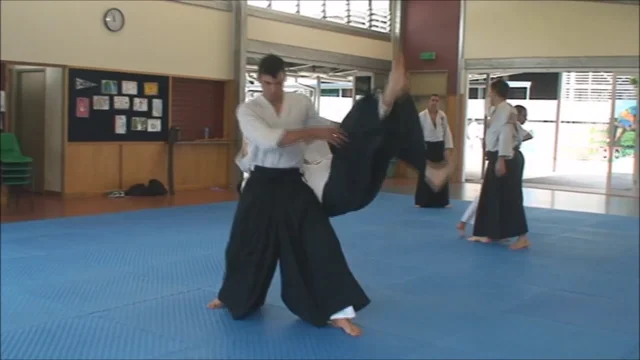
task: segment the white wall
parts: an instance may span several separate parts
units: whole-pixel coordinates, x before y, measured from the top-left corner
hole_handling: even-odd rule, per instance
[[[464,37],[464,59],[518,58],[543,57],[638,56],[640,49],[639,24],[640,6],[583,1],[480,0],[466,1]]]
[[[60,68],[45,68],[45,160],[44,187],[45,191],[62,192],[64,141],[63,111],[64,103],[64,71]]]
[[[230,12],[185,4],[173,1],[120,1],[31,0],[27,1],[0,1],[0,31],[2,38],[0,49],[1,60],[49,65],[61,65],[200,77],[224,80],[233,78],[232,16]],[[104,13],[110,8],[119,8],[125,16],[125,27],[115,34],[107,30],[103,24]]]

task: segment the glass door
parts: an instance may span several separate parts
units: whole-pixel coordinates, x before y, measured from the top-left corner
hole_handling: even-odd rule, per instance
[[[484,134],[487,117],[487,89],[491,78],[491,74],[470,74],[468,77],[468,83],[466,107],[466,116],[464,150],[464,177],[466,181],[473,182],[480,182],[483,177],[485,164],[484,155]]]
[[[559,190],[582,191],[600,193],[606,193],[609,188],[610,144],[610,135],[613,121],[614,74],[605,72],[567,72],[562,74],[562,80],[561,101],[559,106],[558,143],[558,148],[556,156],[556,166],[553,176],[549,178],[549,183]]]
[[[638,74],[614,73],[615,81],[613,103],[613,114],[610,125],[609,146],[609,175],[607,192],[613,195],[633,196],[638,194],[638,93]]]

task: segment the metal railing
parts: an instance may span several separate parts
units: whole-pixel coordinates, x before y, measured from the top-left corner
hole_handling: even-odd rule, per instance
[[[383,33],[389,33],[391,24],[390,13],[390,0],[248,0],[248,5],[293,14],[304,16],[316,19],[324,20]]]

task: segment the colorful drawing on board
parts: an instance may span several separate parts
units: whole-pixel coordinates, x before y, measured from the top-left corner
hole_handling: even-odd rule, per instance
[[[105,96],[95,95],[97,96],[93,96],[93,109],[96,110],[109,110],[110,108],[110,98],[109,96]]]
[[[90,110],[90,98],[80,97],[76,99],[76,117],[79,118],[89,118]]]
[[[145,82],[144,85],[144,95],[149,96],[153,96],[158,95],[159,90],[158,89],[158,83],[156,82]]]
[[[161,119],[148,119],[147,122],[147,131],[150,132],[161,132],[162,128]]]
[[[113,95],[118,94],[118,85],[117,81],[109,80],[102,80],[101,83],[101,92],[104,94],[108,94]]]
[[[114,109],[119,110],[129,110],[130,106],[130,101],[129,97],[125,96],[115,96],[114,95],[113,100],[114,106],[113,104]]]
[[[122,94],[131,95],[137,95],[138,93],[138,83],[134,81],[122,81]]]
[[[115,117],[114,130],[116,134],[126,134],[127,132],[127,119],[126,115],[116,115]]]
[[[638,131],[638,124],[637,120],[638,116],[638,111],[637,100],[616,100],[614,114],[615,112],[616,120],[615,127],[613,131],[614,143],[618,146],[635,147],[635,136],[633,141],[623,141],[627,144],[622,144],[623,136],[628,132]]]
[[[147,131],[147,119],[143,117],[134,117],[132,118],[131,129],[133,131]]]
[[[76,90],[80,90],[94,87],[98,86],[97,84],[80,78],[76,78],[75,81],[75,88]]]
[[[133,110],[135,111],[144,112],[148,111],[148,99],[144,98],[134,98],[133,101]]]
[[[152,116],[157,117],[161,117],[163,114],[163,104],[161,99],[152,99]]]

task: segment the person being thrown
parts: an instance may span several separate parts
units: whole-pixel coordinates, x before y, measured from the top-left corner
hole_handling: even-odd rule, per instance
[[[372,202],[379,193],[386,178],[389,165],[394,158],[399,158],[420,172],[425,173],[424,148],[422,134],[417,109],[411,97],[403,94],[393,101],[390,109],[384,107],[374,95],[368,95],[358,101],[350,112],[339,125],[342,130],[349,134],[349,143],[342,147],[331,147],[324,141],[312,141],[305,150],[302,171],[305,180],[322,204],[329,217],[334,217],[362,209]],[[245,175],[236,188],[240,193],[251,172],[251,157],[248,150],[249,142],[245,139],[241,150],[236,157],[236,162]],[[398,78],[389,80],[406,91],[406,82],[404,67],[400,60],[396,60],[391,75]],[[316,122],[336,125],[332,121],[318,117]],[[381,96],[395,96],[389,90]]]
[[[262,95],[239,106],[237,112],[240,128],[246,141],[247,155],[250,174],[241,192],[225,254],[225,276],[217,297],[207,305],[211,309],[227,308],[234,319],[242,319],[259,309],[264,303],[276,266],[279,260],[282,283],[282,300],[289,310],[302,319],[316,326],[323,326],[329,323],[353,336],[359,336],[363,330],[352,322],[356,312],[369,305],[369,299],[349,269],[338,239],[329,221],[329,215],[301,174],[307,144],[316,141],[329,143],[333,158],[330,167],[352,173],[351,169],[342,169],[346,162],[340,159],[354,157],[358,154],[366,154],[373,148],[371,139],[384,139],[380,119],[377,125],[359,129],[352,127],[384,116],[406,89],[406,77],[403,66],[394,66],[384,94],[377,102],[371,97],[357,103],[345,120],[350,119],[343,128],[328,126],[317,114],[309,98],[302,94],[284,93],[285,62],[275,55],[267,55],[260,61],[258,75],[263,91]],[[374,161],[369,159],[359,159],[366,162]],[[335,214],[345,210],[336,209]]]

